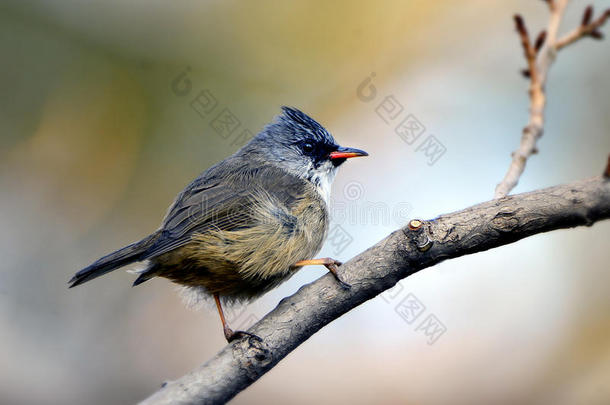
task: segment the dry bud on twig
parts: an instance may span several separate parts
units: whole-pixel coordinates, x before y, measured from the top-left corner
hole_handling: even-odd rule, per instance
[[[515,14],[514,17],[513,16],[516,26],[516,28],[518,32],[521,36],[528,36],[527,30],[522,16],[518,14]]]
[[[581,26],[585,26],[589,24],[593,15],[593,6],[589,5],[585,10],[583,14],[583,17],[581,22]]]
[[[603,33],[599,31],[595,30],[597,31],[593,31],[588,35],[595,39],[600,40],[604,38]]]
[[[542,30],[544,31],[541,31],[536,39],[534,48],[537,54],[537,52],[539,52],[542,47],[543,46],[546,39],[547,32],[545,31],[547,30]]]

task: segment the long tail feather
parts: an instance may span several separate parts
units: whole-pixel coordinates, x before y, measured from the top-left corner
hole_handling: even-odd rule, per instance
[[[159,236],[158,231],[148,236],[140,241],[127,246],[101,258],[89,266],[81,270],[74,275],[69,282],[69,288],[71,288],[101,276],[107,273],[131,263],[140,261],[143,253],[147,251]]]

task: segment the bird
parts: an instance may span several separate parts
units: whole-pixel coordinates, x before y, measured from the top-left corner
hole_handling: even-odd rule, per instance
[[[369,155],[363,150],[339,146],[329,131],[311,117],[296,108],[283,106],[280,114],[237,152],[204,171],[181,191],[171,205],[159,229],[138,241],[103,257],[76,273],[69,281],[70,289],[134,262],[146,262],[146,267],[139,271],[134,286],[156,277],[161,277],[214,298],[227,342],[247,336],[261,338],[248,332],[231,329],[224,315],[221,298],[227,302],[248,302],[262,295],[288,279],[305,265],[325,265],[342,287],[350,288],[338,274],[339,261],[331,258],[314,258],[320,251],[328,233],[331,186],[338,168],[349,158]]]

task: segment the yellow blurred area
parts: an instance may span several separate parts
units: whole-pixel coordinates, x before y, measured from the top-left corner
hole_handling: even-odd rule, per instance
[[[146,101],[141,91],[127,73],[108,68],[104,71],[88,71],[86,76],[71,72],[57,84],[57,89],[45,100],[37,127],[29,137],[25,137],[8,153],[5,169],[17,175],[18,181],[24,189],[36,190],[37,197],[44,201],[47,214],[69,221],[75,221],[82,230],[99,221],[123,194],[131,178],[141,144],[146,122]]]
[[[508,164],[527,119],[527,82],[518,74],[525,64],[511,16],[522,12],[533,36],[544,26],[548,14],[542,1],[303,1],[131,1],[5,0],[0,7],[0,258],[0,404],[84,404],[134,403],[156,390],[164,380],[177,378],[214,355],[225,344],[214,309],[195,312],[185,309],[172,284],[156,279],[132,289],[133,275],[118,271],[69,291],[66,283],[73,273],[102,256],[155,230],[175,195],[200,172],[236,150],[243,130],[256,134],[285,104],[300,108],[324,124],[340,143],[369,151],[370,157],[345,164],[333,185],[334,225],[340,225],[352,241],[339,251],[329,242],[320,254],[345,261],[405,224],[408,218],[430,218],[490,199]],[[328,325],[232,402],[238,404],[268,403],[435,404],[605,404],[610,402],[610,283],[609,262],[610,222],[538,235],[506,247],[445,262],[402,281],[395,299],[377,298]],[[522,192],[600,174],[610,151],[609,42],[586,39],[562,51],[549,76],[545,133],[515,192]],[[232,312],[234,327],[247,327],[273,308],[279,300],[325,273],[310,267],[258,301]],[[411,115],[425,127],[425,134],[413,145],[396,134],[396,123]],[[411,324],[400,317],[399,302],[410,293],[425,305],[425,314]],[[215,133],[212,121],[225,108],[241,123],[230,137]],[[421,318],[434,315],[447,329],[432,345],[418,328]],[[420,140],[433,135],[447,151],[432,165],[418,148]],[[577,25],[586,1],[573,0],[561,31]],[[203,91],[215,100],[215,108],[204,115],[193,106]],[[400,104],[397,121],[387,122],[382,107],[391,98]],[[380,206],[400,215],[376,221],[369,209]],[[180,93],[173,84],[181,73],[190,85]],[[594,1],[596,13],[610,6],[610,0]],[[362,85],[373,92],[368,100],[357,89]]]

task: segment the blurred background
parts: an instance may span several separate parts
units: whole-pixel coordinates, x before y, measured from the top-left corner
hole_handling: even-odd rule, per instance
[[[333,192],[333,236],[321,254],[346,261],[413,218],[430,218],[491,199],[496,183],[503,177],[528,115],[527,81],[517,72],[526,66],[511,15],[521,12],[533,34],[546,25],[548,14],[543,1],[416,1],[338,2],[138,1],[1,0],[0,7],[0,311],[0,404],[130,404],[147,397],[165,380],[177,378],[213,356],[225,343],[215,309],[186,310],[174,286],[161,278],[132,289],[133,275],[118,271],[73,290],[66,287],[71,274],[100,257],[157,229],[174,195],[203,170],[233,152],[275,116],[283,104],[301,108],[325,125],[342,144],[366,149],[371,157],[346,163],[337,177]],[[395,289],[355,309],[316,334],[259,381],[232,400],[236,404],[277,403],[540,404],[606,404],[610,402],[610,221],[593,226],[538,235],[502,248],[445,262],[402,281]],[[546,131],[515,192],[527,191],[601,174],[610,150],[610,42],[587,39],[562,51],[549,76]],[[261,299],[229,314],[234,327],[247,327],[304,284],[326,273],[324,268],[309,267]],[[587,2],[572,1],[562,31],[575,27]],[[404,304],[415,299],[423,308],[416,319],[405,317]],[[223,133],[214,122],[223,113],[235,124]],[[419,130],[401,138],[395,129],[401,122]],[[595,1],[597,13],[610,6],[610,1]],[[439,327],[426,334],[430,319]]]

